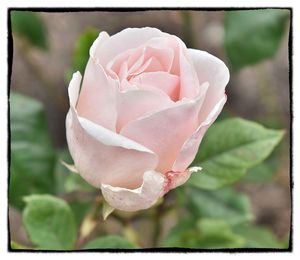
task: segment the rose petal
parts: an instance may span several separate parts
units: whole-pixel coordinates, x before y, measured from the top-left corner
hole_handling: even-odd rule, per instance
[[[135,189],[128,189],[121,187],[115,187],[110,185],[104,184],[101,185],[102,194],[106,201],[113,207],[120,210],[129,211],[134,211],[146,209],[152,206],[156,202],[159,197],[163,195],[163,190],[165,179],[163,175],[157,172],[153,171],[145,171],[143,178],[143,183],[139,188]]]
[[[130,81],[133,83],[139,83],[141,87],[139,88],[143,88],[143,85],[156,87],[157,88],[165,92],[171,99],[175,101],[178,100],[179,94],[179,80],[178,76],[170,74],[166,72],[154,72],[142,73]]]
[[[170,189],[173,189],[184,184],[186,182],[187,182],[191,175],[192,174],[196,173],[199,174],[202,169],[201,167],[191,167],[182,173],[178,175],[174,178],[173,179],[170,186]]]
[[[121,53],[129,49],[136,48],[143,44],[153,37],[158,37],[164,35],[161,31],[155,28],[146,27],[142,28],[129,28],[125,29],[118,33],[112,36],[94,51],[94,56],[98,59],[100,63],[104,66],[116,56]]]
[[[195,71],[192,61],[188,59],[188,58],[185,54],[186,50],[186,46],[182,46],[180,52],[180,59],[179,63],[180,69],[180,99],[184,98],[189,98],[193,99],[194,98],[198,95],[199,91],[199,83],[201,83],[202,85],[203,81],[199,82],[198,77]]]
[[[167,107],[171,106],[173,103],[168,96],[158,93],[146,90],[129,90],[131,91],[119,92],[117,96],[117,111],[118,115],[117,122],[117,132],[119,132],[122,127],[127,124],[127,123],[140,117],[147,113],[153,112]]]
[[[179,172],[183,171],[191,164],[194,159],[196,155],[201,141],[205,133],[212,123],[214,122],[221,111],[226,101],[226,95],[222,97],[222,98],[215,106],[206,119],[198,128],[185,142],[182,147],[178,157],[177,158],[172,168],[173,171],[179,171]]]
[[[144,55],[144,60],[148,60],[150,58],[155,58],[159,63],[162,67],[162,70],[168,72],[170,71],[173,61],[174,57],[174,53],[172,49],[155,48],[147,46],[145,46]],[[149,68],[146,70],[149,71]]]
[[[188,49],[188,52],[192,59],[197,73],[200,84],[205,81],[208,81],[210,86],[208,90],[207,95],[200,113],[199,121],[204,121],[210,112],[217,103],[223,96],[225,91],[225,88],[229,80],[229,71],[227,67],[223,61],[212,55],[206,52],[198,50],[192,49]]]
[[[70,106],[75,107],[77,107],[76,106],[78,99],[79,92],[82,78],[81,73],[78,71],[72,75],[72,78],[69,84],[68,90],[68,94],[69,98]]]
[[[123,64],[126,64],[128,69],[128,77],[131,77],[140,73],[146,70],[149,71],[154,71],[158,70],[169,71],[172,65],[174,52],[170,49],[160,49],[147,46],[147,43],[136,49],[130,49],[123,52],[118,55],[111,61],[106,65],[107,70],[111,70],[117,74],[120,74],[120,70]]]
[[[101,65],[96,65],[93,59],[89,59],[85,72],[82,86],[77,105],[77,110],[79,115],[88,119],[111,130],[115,130],[116,120],[117,115],[116,110],[116,94],[117,82],[106,76],[106,75]]]
[[[172,56],[173,57],[172,61],[172,65],[169,71],[173,74],[179,76],[180,80],[180,94],[179,99],[186,98],[194,99],[199,93],[199,86],[205,81],[199,82],[197,74],[194,67],[193,61],[189,55],[188,49],[186,47],[183,41],[179,38],[173,35],[167,34],[165,33],[163,38],[153,38],[146,43],[156,48],[168,48],[173,51]]]
[[[97,59],[96,55],[98,49],[98,53],[99,55],[99,50],[101,46],[105,41],[109,39],[109,36],[107,32],[103,31],[101,32],[100,32],[98,37],[97,38],[93,43],[89,51],[90,57],[91,57],[96,61],[94,62],[99,63],[99,59]]]
[[[67,115],[66,124],[67,139],[70,152],[76,166],[81,176],[92,185],[99,188],[102,182],[112,185],[133,188],[137,187],[142,183],[143,173],[146,171],[155,169],[158,161],[157,156],[151,151],[144,146],[115,133],[84,118],[79,118],[73,105],[76,104],[81,77],[79,72],[73,75],[68,89],[71,107]]]
[[[195,173],[200,171],[203,169],[200,167],[192,167],[190,168],[189,168],[183,172],[176,172],[172,173],[172,171],[170,176],[169,174],[168,182],[164,189],[165,193],[166,193],[170,190],[175,188],[185,183],[190,177],[192,173]]]
[[[130,122],[124,126],[120,133],[125,136],[147,147],[158,155],[159,159],[159,163],[157,171],[164,173],[170,170],[185,140],[194,132],[198,125],[198,113],[205,96],[204,92],[195,100],[185,100],[175,103],[172,107],[164,109],[160,111],[143,117],[137,120]]]

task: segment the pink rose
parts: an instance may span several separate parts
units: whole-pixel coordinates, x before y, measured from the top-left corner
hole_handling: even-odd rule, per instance
[[[179,38],[154,28],[128,28],[110,37],[106,32],[101,32],[90,49],[90,58],[87,64],[81,88],[81,76],[79,72],[75,73],[69,85],[70,108],[66,120],[67,139],[70,152],[79,173],[87,182],[100,189],[105,199],[112,207],[127,211],[134,211],[149,208],[162,196],[170,190],[186,182],[194,170],[188,167],[194,159],[203,136],[209,127],[217,117],[226,101],[225,87],[229,80],[229,71],[222,61],[206,52],[187,48]]]

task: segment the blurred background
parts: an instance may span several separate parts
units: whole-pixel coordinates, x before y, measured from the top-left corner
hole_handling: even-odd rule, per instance
[[[106,31],[111,35],[116,33],[127,27],[155,27],[165,32],[176,35],[182,39],[188,47],[204,50],[220,58],[229,66],[231,78],[227,88],[228,100],[219,120],[229,117],[240,117],[258,122],[266,127],[285,130],[285,135],[280,144],[266,161],[258,167],[254,167],[248,174],[235,184],[235,190],[248,196],[254,225],[266,227],[272,234],[274,240],[287,243],[290,230],[291,207],[290,194],[290,103],[288,46],[289,34],[289,12],[285,10],[261,10],[262,14],[255,16],[254,11],[211,11],[149,10],[147,11],[121,12],[95,11],[89,12],[35,12],[35,18],[21,17],[19,11],[12,17],[13,59],[10,90],[14,92],[33,98],[41,103],[44,109],[39,108],[38,112],[45,122],[44,131],[49,132],[49,144],[52,150],[60,151],[63,158],[68,158],[66,146],[65,127],[65,117],[69,107],[67,95],[67,88],[71,73],[83,69],[86,61],[86,51],[100,30]],[[95,225],[100,225],[99,229],[105,229],[105,234],[121,234],[131,241],[139,240],[138,244],[142,247],[152,247],[153,228],[148,220],[125,216],[119,214],[99,224],[87,219],[86,225],[94,226],[83,239],[88,240],[98,235],[94,229]],[[11,239],[18,244],[28,247],[33,246],[22,224],[22,211],[24,205],[19,196],[44,192],[35,187],[26,190],[36,179],[30,183],[26,180],[11,176],[9,217]],[[56,190],[52,192],[67,201],[76,200],[78,183],[66,177],[65,170],[55,162],[55,173],[59,181],[51,179],[51,185],[56,185]],[[166,215],[163,231],[159,234],[161,241],[177,221],[176,216],[172,212]],[[11,105],[11,111],[18,111],[20,120],[31,121],[27,116],[35,112],[23,110],[26,102],[21,102],[15,110]],[[45,186],[48,194],[47,179],[40,175],[37,183]],[[21,135],[21,139],[33,140],[40,133],[31,133],[31,135]],[[12,155],[12,174],[16,171],[18,160]],[[137,239],[135,234],[142,226],[145,235]],[[174,190],[166,199],[172,201],[176,193]],[[77,220],[82,231],[84,216]],[[132,227],[127,226],[127,219],[131,219]],[[12,145],[12,153],[17,145]],[[76,210],[76,205],[72,205],[72,209]],[[36,165],[41,169],[46,166]],[[15,139],[12,134],[12,144]],[[90,196],[90,192],[83,196]],[[84,208],[78,204],[77,208]],[[51,160],[56,160],[55,155]]]

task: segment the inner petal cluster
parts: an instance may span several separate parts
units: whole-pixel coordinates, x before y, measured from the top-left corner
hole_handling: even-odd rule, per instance
[[[171,48],[158,48],[146,45],[134,49],[130,49],[116,56],[111,62],[107,64],[106,69],[111,77],[119,81],[120,90],[124,91],[132,89],[137,89],[153,91],[162,95],[167,95],[171,100],[176,101],[179,99],[180,87],[179,75],[170,72],[173,66],[175,53]]]

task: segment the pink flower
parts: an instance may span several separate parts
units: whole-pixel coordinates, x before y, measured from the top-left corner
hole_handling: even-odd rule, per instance
[[[78,71],[74,74],[69,86],[70,109],[66,119],[66,127],[69,149],[76,167],[83,178],[95,187],[100,188],[105,199],[112,207],[127,211],[134,211],[149,208],[165,193],[187,181],[194,169],[188,169],[196,154],[203,135],[217,117],[226,101],[225,87],[229,80],[229,71],[222,61],[206,52],[187,48],[179,38],[154,28],[128,28],[110,37],[106,32],[101,32],[90,50],[90,58],[86,67],[81,89],[81,76]]]

